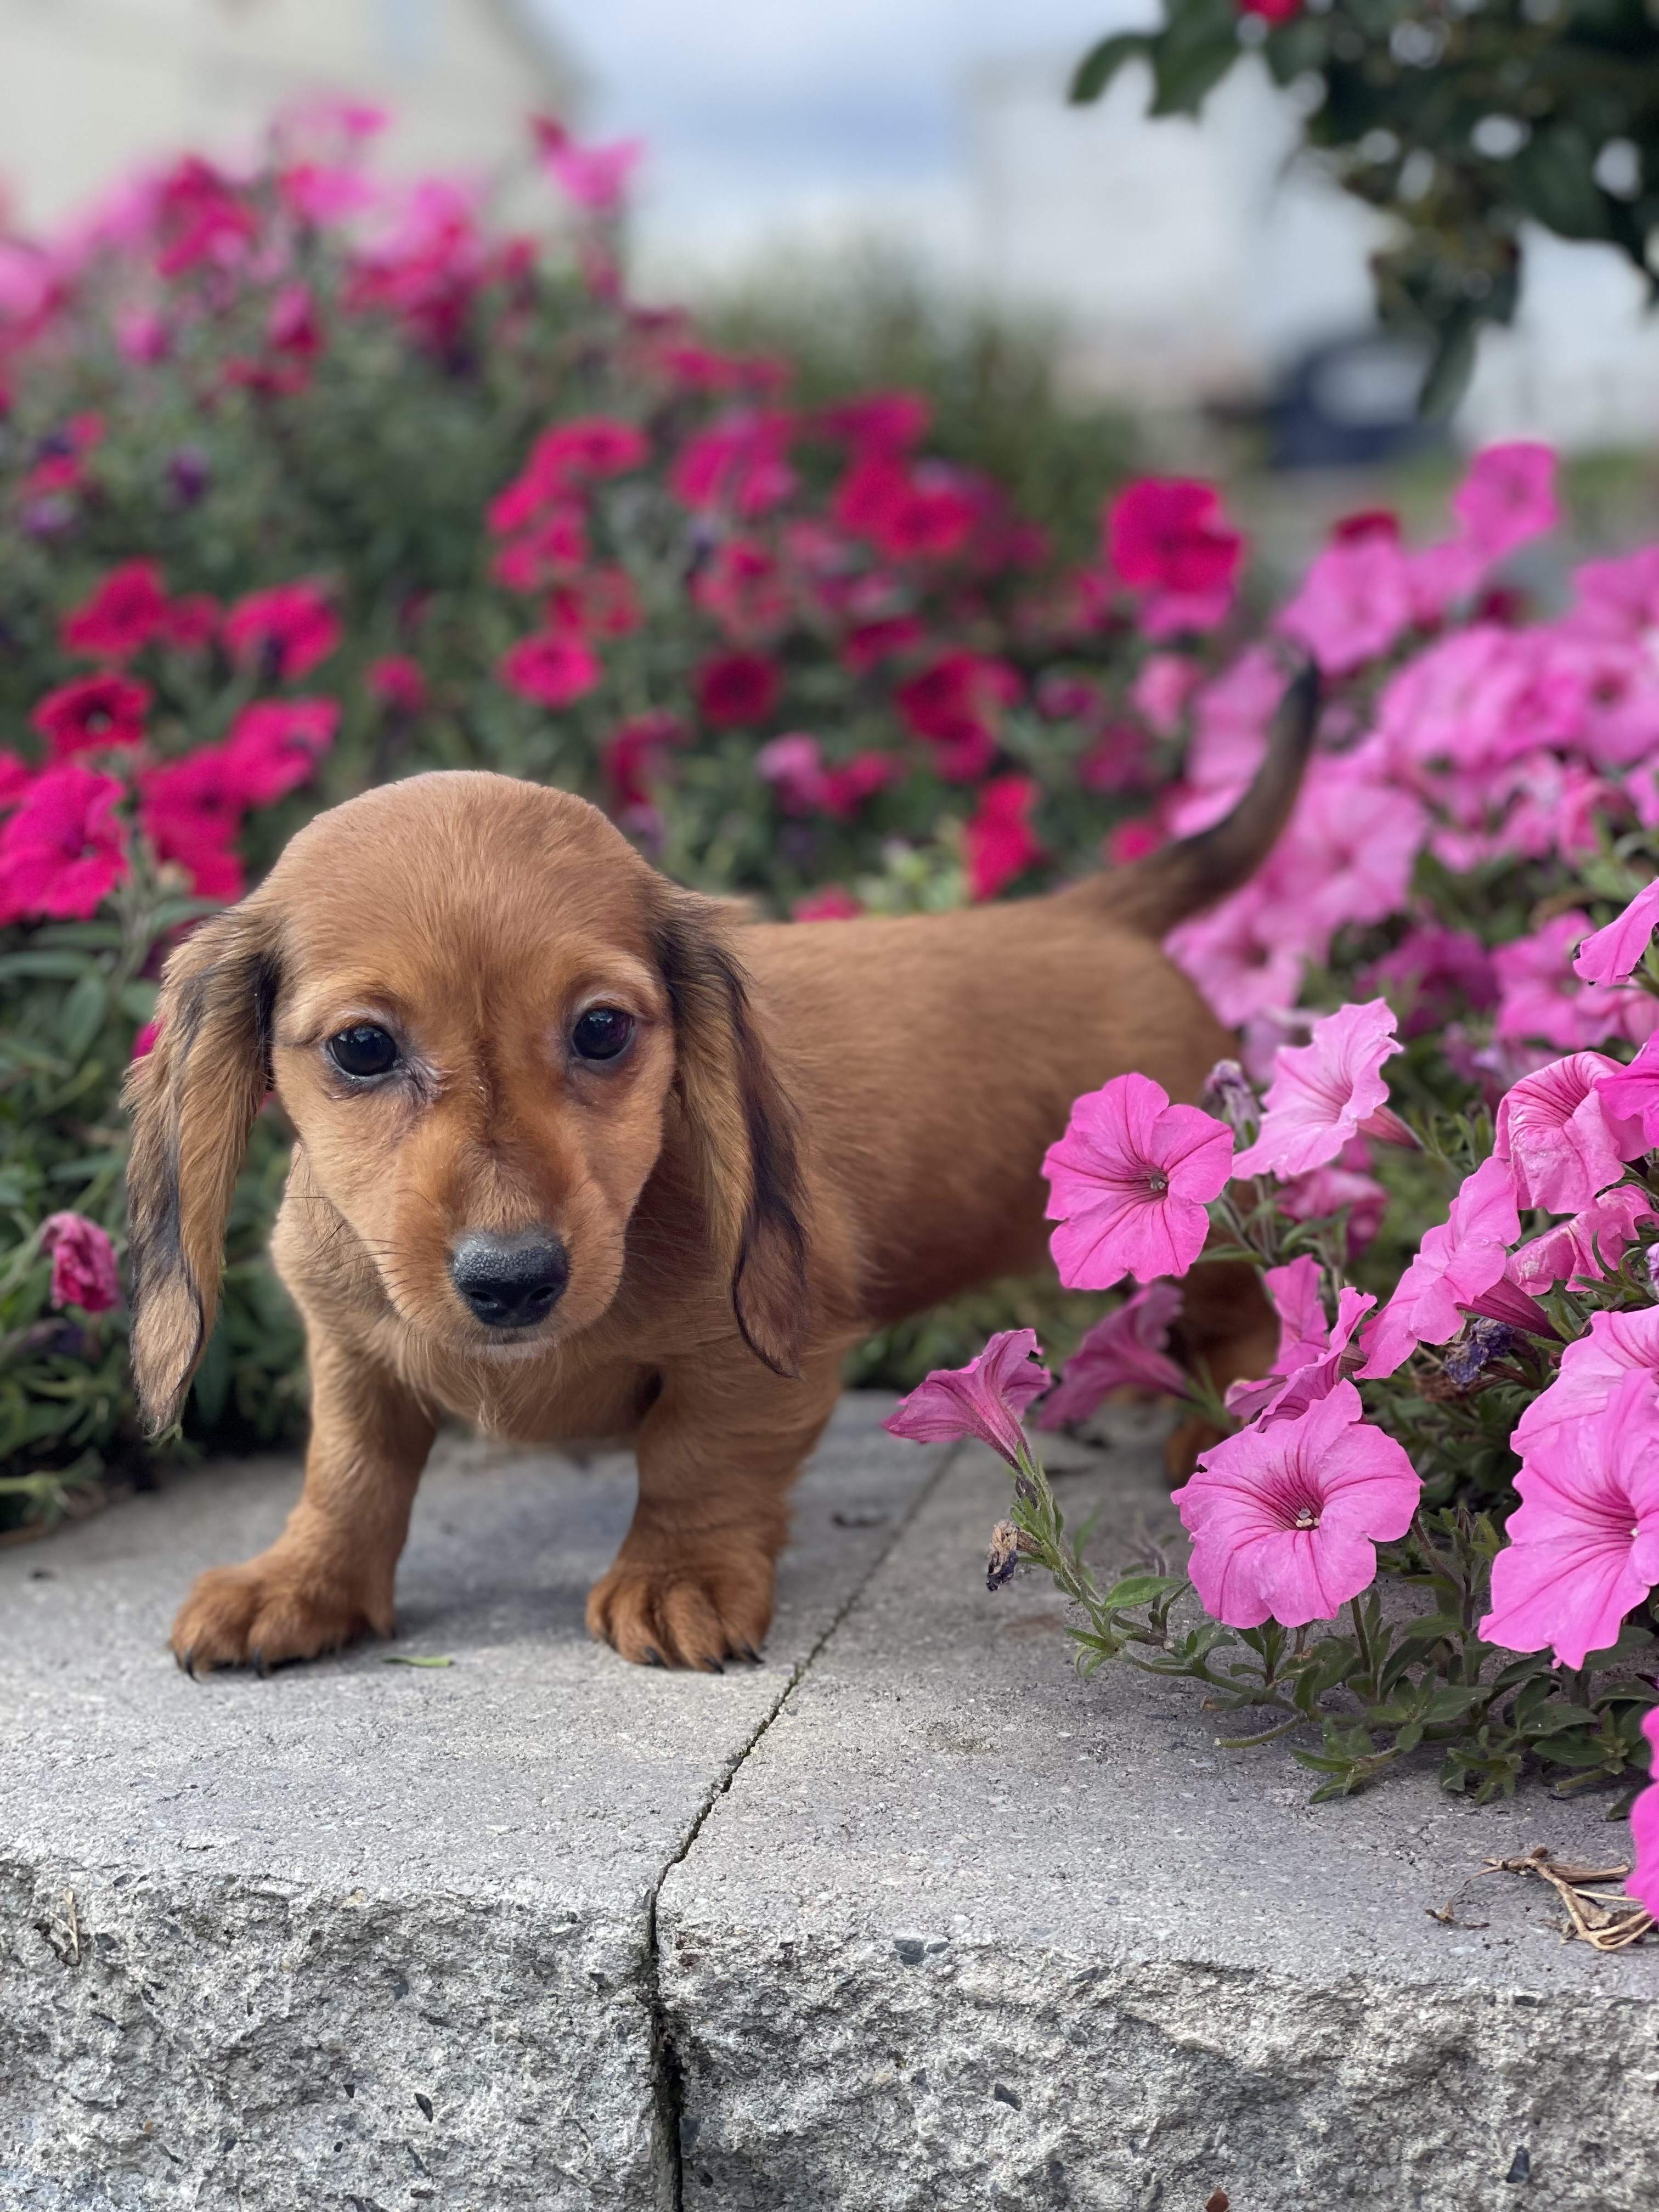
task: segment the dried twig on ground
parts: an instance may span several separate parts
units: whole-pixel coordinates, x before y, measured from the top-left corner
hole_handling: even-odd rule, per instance
[[[1555,1858],[1547,1846],[1540,1844],[1518,1856],[1489,1858],[1483,1868],[1467,1880],[1441,1909],[1428,1908],[1430,1917],[1445,1924],[1467,1929],[1485,1928],[1489,1923],[1470,1923],[1457,1917],[1456,1903],[1474,1881],[1498,1872],[1533,1874],[1549,1883],[1561,1899],[1569,1917],[1561,1930],[1563,1941],[1583,1940],[1601,1953],[1619,1951],[1635,1944],[1655,1927],[1655,1917],[1639,1900],[1620,1891],[1611,1893],[1586,1886],[1621,1880],[1631,1871],[1628,1862],[1607,1867],[1583,1866]]]

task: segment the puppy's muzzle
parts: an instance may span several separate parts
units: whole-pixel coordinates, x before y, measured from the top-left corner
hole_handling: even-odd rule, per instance
[[[465,1233],[453,1248],[449,1272],[456,1291],[474,1316],[488,1328],[514,1329],[534,1327],[550,1314],[568,1285],[570,1264],[562,1241],[547,1231],[538,1229],[506,1236],[476,1231]]]

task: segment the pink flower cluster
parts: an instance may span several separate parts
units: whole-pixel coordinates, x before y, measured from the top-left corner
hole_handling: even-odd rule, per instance
[[[244,876],[236,846],[245,816],[309,781],[336,735],[340,708],[331,699],[292,696],[254,701],[239,709],[224,739],[173,753],[151,742],[156,700],[216,651],[254,678],[277,684],[307,675],[338,647],[342,624],[324,587],[310,579],[251,593],[224,610],[204,597],[170,598],[158,563],[137,559],[116,567],[62,621],[59,637],[66,660],[94,659],[95,672],[70,676],[37,701],[30,720],[47,753],[39,769],[10,753],[0,757],[0,921],[88,917],[129,872],[135,827],[161,865],[175,866],[196,894],[216,899],[239,896]],[[185,732],[182,717],[174,717],[170,737]]]

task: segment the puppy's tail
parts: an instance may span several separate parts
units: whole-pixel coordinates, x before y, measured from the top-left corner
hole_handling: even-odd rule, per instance
[[[1275,718],[1267,751],[1255,778],[1231,812],[1213,826],[1079,886],[1097,910],[1159,939],[1178,923],[1239,889],[1269,854],[1292,809],[1313,743],[1319,717],[1320,690],[1318,670],[1310,662],[1293,678]]]

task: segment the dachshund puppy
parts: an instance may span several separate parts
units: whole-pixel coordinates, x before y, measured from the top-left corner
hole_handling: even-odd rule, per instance
[[[905,919],[749,926],[655,872],[596,809],[564,793],[483,773],[434,773],[374,790],[311,822],[251,896],[198,929],[166,964],[157,1046],[133,1071],[131,1197],[134,1374],[153,1426],[174,1419],[213,1325],[227,1214],[252,1121],[273,1089],[296,1133],[272,1255],[307,1329],[313,1415],[303,1493],[281,1538],[256,1559],[201,1575],[177,1617],[172,1644],[186,1669],[303,1659],[393,1626],[393,1577],[424,1461],[446,1411],[515,1441],[631,1439],[638,1450],[638,1510],[616,1563],[590,1596],[589,1626],[630,1661],[708,1668],[754,1653],[767,1632],[790,1484],[832,1411],[844,1352],[872,1329],[1046,1257],[1042,1161],[1078,1095],[1135,1068],[1191,1101],[1232,1040],[1158,945],[1171,925],[1239,885],[1270,849],[1292,801],[1315,722],[1314,682],[1292,687],[1258,781],[1224,823],[1133,866],[1034,901]],[[1252,1270],[1212,1263],[1187,1284],[1186,1346],[1222,1382],[1270,1364],[1275,1330]]]

